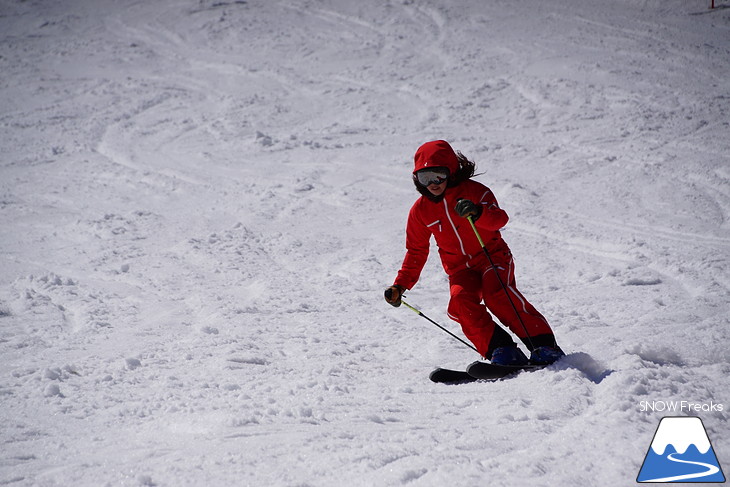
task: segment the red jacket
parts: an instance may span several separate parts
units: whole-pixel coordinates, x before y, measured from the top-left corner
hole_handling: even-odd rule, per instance
[[[416,283],[429,255],[430,237],[434,236],[444,269],[449,276],[468,268],[486,268],[488,261],[468,220],[459,216],[454,209],[458,200],[464,198],[483,205],[483,211],[475,224],[490,254],[509,249],[498,231],[509,221],[506,212],[500,209],[492,191],[481,183],[472,180],[468,180],[455,187],[447,188],[443,199],[439,202],[434,202],[423,196],[416,201],[409,212],[406,234],[406,257],[394,283],[410,290]]]

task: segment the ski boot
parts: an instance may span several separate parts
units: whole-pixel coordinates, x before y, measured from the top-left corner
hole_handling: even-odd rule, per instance
[[[516,346],[505,346],[496,348],[492,353],[491,359],[491,363],[495,365],[506,366],[523,366],[528,364],[528,360],[524,353]]]
[[[543,346],[534,349],[531,353],[529,362],[533,365],[548,365],[555,362],[565,355],[563,351],[558,347]]]

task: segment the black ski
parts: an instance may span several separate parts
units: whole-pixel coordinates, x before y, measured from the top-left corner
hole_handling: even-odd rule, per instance
[[[432,382],[439,383],[455,384],[471,382],[479,380],[487,380],[494,381],[507,378],[523,371],[532,371],[544,368],[547,365],[502,366],[504,365],[497,365],[482,361],[476,361],[469,365],[465,371],[441,368],[436,368],[430,373],[429,377]]]
[[[436,368],[430,373],[429,377],[431,381],[438,383],[456,384],[476,381],[477,379],[468,374],[466,371],[441,368]]]
[[[517,374],[523,371],[532,371],[544,368],[547,365],[534,365],[530,364],[521,366],[496,365],[488,362],[480,361],[475,361],[467,367],[466,372],[472,377],[476,379],[489,380],[497,380],[509,377]]]

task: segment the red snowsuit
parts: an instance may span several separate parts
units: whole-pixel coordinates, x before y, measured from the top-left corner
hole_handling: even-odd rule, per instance
[[[437,202],[423,196],[415,202],[409,213],[406,235],[407,253],[394,284],[410,290],[415,285],[427,260],[431,235],[435,238],[441,260],[450,282],[449,317],[460,324],[465,335],[475,346],[482,356],[489,357],[495,348],[514,343],[507,333],[495,324],[487,308],[530,348],[555,344],[553,332],[545,319],[525,298],[516,287],[512,255],[499,230],[508,222],[508,215],[499,207],[493,192],[481,183],[469,179],[454,187],[447,188],[442,199]],[[514,309],[503,289],[468,220],[459,216],[455,210],[458,199],[467,199],[482,206],[483,210],[475,224],[495,266],[508,290],[522,322],[517,317]],[[416,153],[416,171],[425,167],[447,166],[453,175],[458,167],[458,162],[438,146],[430,148]],[[530,338],[526,337],[525,327]]]

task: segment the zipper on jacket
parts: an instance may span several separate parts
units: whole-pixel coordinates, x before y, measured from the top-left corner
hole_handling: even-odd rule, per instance
[[[450,215],[448,205],[445,197],[443,201],[445,207],[446,215],[459,242],[460,247],[462,254],[470,259],[472,258],[466,252],[462,240],[452,219]],[[467,263],[467,267],[469,267],[468,262]]]
[[[436,225],[438,225],[438,231],[441,232],[442,232],[442,228],[441,221],[439,220],[437,220],[432,223],[428,225],[427,224],[427,228],[430,228]]]

